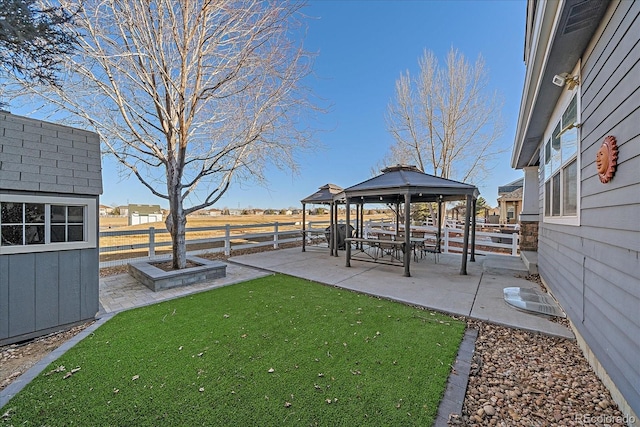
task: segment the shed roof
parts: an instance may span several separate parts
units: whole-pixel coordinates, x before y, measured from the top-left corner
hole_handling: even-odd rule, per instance
[[[320,187],[319,186],[319,190],[307,197],[301,200],[301,203],[322,204],[329,204],[333,202],[336,197],[343,192],[343,188],[334,184],[329,183],[325,185]]]
[[[404,194],[410,194],[413,202],[424,202],[460,200],[470,194],[474,199],[480,195],[476,186],[427,174],[419,170],[416,166],[408,165],[397,165],[384,169],[380,175],[343,190],[347,198],[358,198],[365,203],[404,203]]]
[[[0,112],[0,150],[5,155],[0,163],[0,190],[15,190],[64,194],[97,196],[103,193],[101,166],[100,139],[96,133],[63,125],[11,114],[7,112]]]

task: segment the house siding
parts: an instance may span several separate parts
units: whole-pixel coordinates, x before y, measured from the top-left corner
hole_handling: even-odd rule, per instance
[[[541,222],[538,252],[540,274],[562,305],[579,333],[635,413],[640,413],[640,316],[640,143],[640,17],[640,2],[624,1],[613,4],[581,60],[581,74],[580,219],[580,226],[566,226]],[[619,149],[617,170],[613,180],[606,184],[599,182],[595,164],[596,153],[607,134],[616,137]],[[544,176],[540,178],[540,202],[542,218]]]

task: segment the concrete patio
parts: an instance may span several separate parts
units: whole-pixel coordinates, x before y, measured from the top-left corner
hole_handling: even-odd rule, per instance
[[[520,329],[573,339],[571,330],[545,316],[520,311],[506,304],[503,298],[503,288],[508,287],[539,288],[536,283],[526,280],[527,270],[520,258],[498,255],[476,256],[476,262],[469,262],[467,276],[460,276],[460,255],[441,254],[437,264],[431,254],[411,264],[411,277],[403,277],[403,267],[353,260],[350,267],[346,267],[343,251],[338,258],[330,256],[327,247],[308,247],[305,253],[296,248],[232,257],[229,262],[294,276],[364,293],[416,305],[443,312],[477,319]]]

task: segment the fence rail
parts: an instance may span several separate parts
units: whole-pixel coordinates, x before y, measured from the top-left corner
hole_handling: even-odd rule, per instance
[[[229,257],[234,250],[271,246],[276,249],[283,244],[302,241],[302,226],[300,222],[279,223],[214,226],[186,228],[187,253],[191,255],[210,253],[223,253]],[[168,230],[151,227],[147,229],[131,230],[109,230],[100,232],[100,268],[124,265],[130,262],[167,259],[171,257],[171,242]],[[490,232],[479,226],[476,230],[476,254],[497,254],[515,256],[519,254],[519,239],[517,230],[513,229],[511,234],[504,227],[501,232]],[[463,230],[455,227],[443,227],[442,232],[442,253],[462,253]],[[329,221],[308,221],[304,229],[323,230],[329,226]],[[389,222],[379,223],[368,221],[365,224],[365,234],[368,228],[379,226],[391,226]],[[415,230],[420,231],[435,232],[435,226],[416,226]]]

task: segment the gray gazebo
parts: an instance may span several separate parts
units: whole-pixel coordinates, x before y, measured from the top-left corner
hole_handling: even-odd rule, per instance
[[[346,222],[350,223],[350,204],[354,203],[359,206],[369,203],[380,203],[396,205],[404,204],[404,218],[405,230],[410,230],[410,209],[411,203],[421,203],[434,202],[438,203],[438,232],[437,237],[439,242],[441,233],[440,229],[442,208],[442,202],[466,200],[466,208],[462,261],[460,274],[466,275],[467,253],[469,246],[469,231],[472,230],[471,243],[471,261],[474,261],[475,251],[474,243],[475,235],[475,215],[470,214],[475,211],[476,201],[479,195],[478,189],[473,185],[438,177],[421,172],[416,166],[397,165],[383,170],[382,174],[348,188],[344,190],[346,209]],[[410,277],[410,251],[405,249],[403,262],[405,276]],[[346,248],[346,266],[350,267],[351,252],[349,244]],[[406,231],[404,244],[405,248],[410,248],[410,233]],[[362,237],[362,230],[358,230],[359,237]]]
[[[337,255],[337,240],[334,235],[338,228],[332,225],[338,221],[338,212],[337,205],[340,203],[344,203],[343,188],[334,184],[329,183],[318,188],[318,191],[301,200],[303,216],[302,221],[302,231],[303,235],[302,244],[302,251],[306,251],[306,237],[309,230],[306,229],[306,204],[321,204],[330,206],[330,230],[335,232],[330,235],[329,244],[331,255]]]

